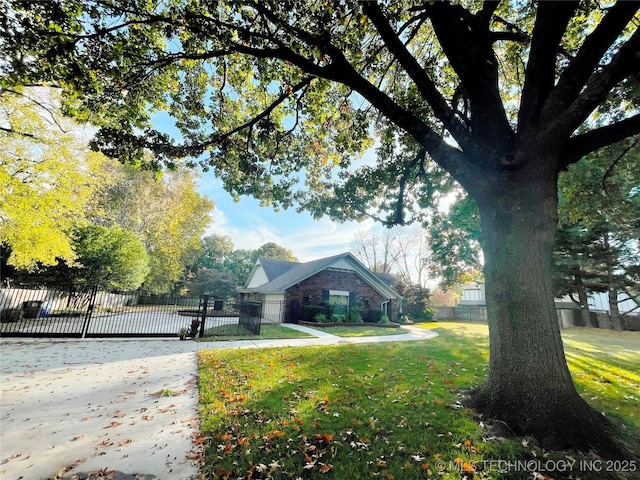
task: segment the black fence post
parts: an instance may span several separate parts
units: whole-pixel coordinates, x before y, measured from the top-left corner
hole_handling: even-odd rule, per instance
[[[205,329],[205,323],[207,315],[207,311],[209,298],[209,295],[203,295],[202,310],[202,315],[200,325],[199,337],[202,338],[204,337]]]
[[[98,289],[98,286],[93,286],[90,291],[89,296],[87,309],[84,318],[83,326],[82,327],[81,338],[85,339],[88,332],[89,326],[95,307],[95,301]]]

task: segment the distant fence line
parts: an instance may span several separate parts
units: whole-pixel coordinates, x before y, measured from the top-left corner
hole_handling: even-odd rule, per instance
[[[453,307],[447,307],[439,306],[435,307],[433,320],[452,320],[482,323],[487,323],[487,309],[483,306],[468,306],[460,305]],[[585,326],[580,313],[579,309],[563,308],[556,308],[560,328],[567,328],[575,326]],[[596,325],[602,329],[612,329],[612,324],[610,316],[607,312],[590,312],[592,325]],[[628,315],[622,317],[623,330],[640,331],[640,316],[634,316]]]
[[[56,289],[8,288],[2,288],[0,291],[0,310],[4,309],[19,308],[24,300],[46,302],[51,310],[61,310],[70,307],[69,303],[73,303],[74,297],[88,292],[74,290]],[[95,298],[96,305],[108,305],[109,307],[116,308],[138,304],[138,299],[140,295],[137,293],[114,293],[102,291],[98,291]]]

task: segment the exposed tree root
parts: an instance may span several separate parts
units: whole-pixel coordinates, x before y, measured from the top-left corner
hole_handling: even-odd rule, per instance
[[[501,424],[500,430],[505,437],[510,432],[517,436],[532,436],[537,440],[541,447],[551,451],[572,450],[586,454],[594,453],[605,459],[616,460],[640,460],[640,452],[636,451],[630,446],[616,438],[615,427],[612,421],[588,405],[577,393],[560,395],[556,392],[542,392],[537,396],[524,394],[518,397],[508,393],[491,391],[485,385],[466,393],[470,395],[463,401],[464,405],[481,414],[484,421]]]

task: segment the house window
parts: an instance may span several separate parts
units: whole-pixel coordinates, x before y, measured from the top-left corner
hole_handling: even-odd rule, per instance
[[[333,305],[348,307],[349,305],[349,299],[350,293],[349,291],[329,290],[329,303]]]

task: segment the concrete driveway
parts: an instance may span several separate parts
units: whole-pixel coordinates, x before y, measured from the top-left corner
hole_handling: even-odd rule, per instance
[[[192,437],[198,433],[198,399],[196,379],[196,351],[200,345],[196,342],[173,340],[29,340],[3,339],[1,343],[0,387],[2,394],[0,398],[0,479],[5,480],[37,480],[69,476],[74,473],[106,470],[145,474],[164,479],[191,479],[198,473],[199,446],[193,444]]]

